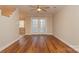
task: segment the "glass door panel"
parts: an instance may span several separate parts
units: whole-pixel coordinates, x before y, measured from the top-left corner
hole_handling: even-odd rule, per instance
[[[37,19],[33,19],[32,22],[32,32],[38,32],[38,20]]]
[[[40,19],[39,22],[39,32],[44,33],[42,32],[46,32],[46,21],[44,19]]]
[[[32,19],[32,33],[38,33],[38,34],[42,33],[46,33],[46,19]]]

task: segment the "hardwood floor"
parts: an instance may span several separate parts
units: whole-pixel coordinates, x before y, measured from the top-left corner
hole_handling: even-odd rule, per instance
[[[53,36],[49,35],[27,35],[25,36],[19,40],[14,43],[10,46],[2,51],[2,52],[9,53],[26,53],[24,52],[33,53],[51,53],[49,52],[54,53],[74,53],[78,52],[76,51],[62,42]]]

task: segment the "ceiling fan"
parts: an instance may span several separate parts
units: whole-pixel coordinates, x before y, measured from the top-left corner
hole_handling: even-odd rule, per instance
[[[51,7],[43,7],[38,5],[36,6],[31,6],[32,10],[34,10],[38,12],[45,11],[43,12],[47,12],[47,9]]]

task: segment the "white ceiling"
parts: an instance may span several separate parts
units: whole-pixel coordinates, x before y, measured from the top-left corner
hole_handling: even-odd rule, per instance
[[[35,8],[37,5],[19,5],[15,7],[17,7],[17,8],[27,11],[29,15],[38,16],[43,16],[54,15],[55,14],[59,11],[65,7],[65,5],[39,5],[41,7],[49,7],[47,10],[46,8],[47,12],[41,11],[40,10],[40,14],[39,12],[38,14],[36,10],[32,10],[33,6]],[[56,7],[56,8],[55,9],[55,7]]]
[[[33,6],[35,8],[37,5],[14,5],[17,9],[22,10],[28,12],[28,15],[35,16],[43,16],[54,15],[55,14],[65,7],[65,5],[39,5],[41,7],[49,7],[47,10],[46,8],[47,12],[41,11],[40,10],[40,14],[39,12],[38,14],[36,10],[32,10]],[[57,8],[54,8],[55,7]]]

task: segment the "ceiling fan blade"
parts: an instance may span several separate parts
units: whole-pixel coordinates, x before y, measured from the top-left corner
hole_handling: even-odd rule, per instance
[[[35,9],[31,9],[31,11],[37,10]]]
[[[42,8],[43,11],[47,12],[48,11]]]

